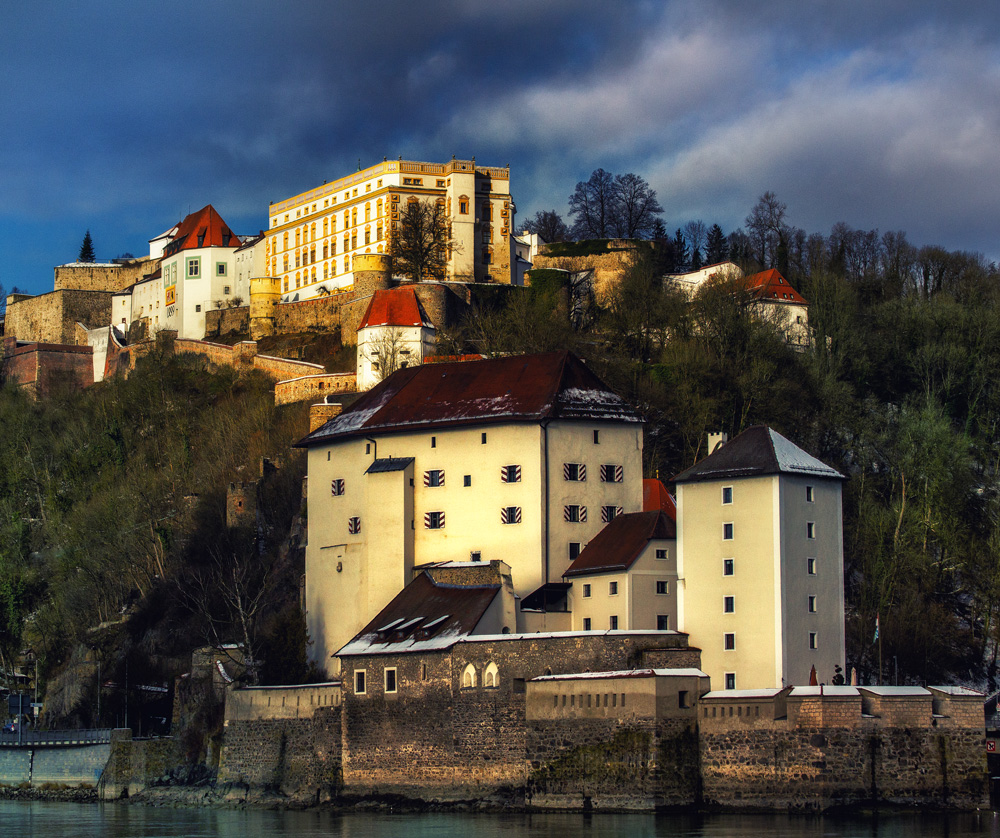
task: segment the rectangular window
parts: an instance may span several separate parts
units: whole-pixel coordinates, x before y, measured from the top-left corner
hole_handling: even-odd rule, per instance
[[[480,562],[482,559],[482,555],[481,551],[470,551],[470,561],[475,562]]]
[[[487,442],[487,433],[482,431],[481,436],[481,444],[486,444]]]
[[[463,478],[464,486],[467,487],[471,487],[472,483],[472,480],[471,475],[464,475],[464,480]]]
[[[664,595],[669,594],[669,585],[668,581],[664,580],[656,580],[656,593],[659,595]]]
[[[723,576],[734,576],[734,559],[728,558],[723,560]]]
[[[814,595],[808,595],[808,611],[811,613],[817,613],[817,597]]]
[[[437,469],[424,471],[424,487],[439,487],[444,485],[445,481],[445,475],[443,470]]]
[[[564,480],[569,481],[574,481],[578,482],[586,480],[586,468],[585,464],[577,463],[564,463]]]
[[[815,539],[815,522],[807,522],[807,539]]]
[[[227,275],[227,267],[226,263],[217,263],[216,266],[217,276],[223,277]]]
[[[601,481],[611,483],[619,483],[623,482],[623,466],[614,464],[602,464],[600,468]]]
[[[511,506],[509,507],[501,508],[501,524],[521,524],[521,507]]]
[[[657,631],[669,631],[669,615],[657,615]]]
[[[609,620],[609,630],[618,630],[618,618],[616,615],[612,615]]]
[[[425,528],[430,529],[437,529],[444,528],[445,522],[445,513],[442,511],[434,511],[430,512],[426,512],[424,518]]]
[[[810,503],[814,503],[814,488],[811,486],[806,486],[806,502]]]
[[[186,274],[188,278],[200,278],[200,257],[188,257],[186,260]]]
[[[397,693],[397,672],[396,668],[386,668],[384,671],[384,685],[385,693]]]
[[[583,631],[592,631],[592,619],[588,617],[583,619]]]
[[[201,312],[202,308],[200,304],[195,306],[195,311],[197,312]]]
[[[345,480],[341,478],[339,479],[333,479],[331,482],[331,490],[332,496],[342,496],[345,492]]]
[[[723,524],[723,540],[732,540],[734,537],[734,525],[731,521]]]
[[[366,694],[366,670],[354,670],[354,693],[357,695],[361,695]]]
[[[622,514],[624,508],[616,506],[610,505],[608,506],[602,506],[601,519],[603,523],[610,523],[616,517]]]
[[[655,558],[663,560],[668,559],[668,550],[664,548],[657,548],[655,551]]]
[[[431,443],[430,447],[433,448],[431,449],[436,448],[436,437],[432,435],[431,439]]]
[[[591,584],[585,583],[583,586],[583,594],[582,594],[584,598],[591,598]]]
[[[223,289],[224,295],[230,295],[231,291],[231,286],[226,285]]]
[[[725,673],[725,690],[735,690],[736,686],[735,677],[735,673]]]
[[[501,481],[504,483],[516,483],[521,481],[521,467],[518,465],[507,465],[501,467]]]
[[[609,595],[614,596],[618,594],[618,581],[611,581],[609,584]]]
[[[724,650],[735,650],[735,633],[725,633],[724,636]]]
[[[596,429],[593,432],[593,444],[600,444],[600,431]]]
[[[722,504],[732,504],[733,500],[733,489],[730,485],[722,488]]]
[[[348,530],[349,534],[360,534],[361,530],[361,526],[360,517],[356,516],[349,518],[348,525]]]
[[[735,613],[735,600],[733,596],[724,596],[724,613]]]
[[[585,506],[577,505],[566,505],[564,508],[564,519],[566,522],[579,523],[586,523],[587,519],[587,510]]]
[[[809,632],[809,647],[812,651],[818,649],[818,641],[816,632]]]
[[[578,557],[581,551],[581,544],[578,542],[569,542],[568,549],[569,555],[569,559],[574,560]]]
[[[817,571],[816,558],[810,556],[807,560],[807,573],[810,575],[816,575]]]
[[[463,200],[459,202],[459,208],[461,214],[468,214],[468,202]]]

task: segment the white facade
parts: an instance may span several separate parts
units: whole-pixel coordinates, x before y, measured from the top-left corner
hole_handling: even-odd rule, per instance
[[[388,375],[397,370],[423,363],[424,358],[433,354],[435,342],[435,330],[426,326],[409,326],[379,325],[360,329],[357,333],[357,357],[356,366],[358,391],[364,391],[372,388]]]

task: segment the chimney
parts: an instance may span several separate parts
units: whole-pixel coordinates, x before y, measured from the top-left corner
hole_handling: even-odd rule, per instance
[[[333,404],[325,403],[314,404],[310,406],[310,434],[331,419],[335,417],[341,413],[343,408],[341,404]]]
[[[708,455],[710,455],[723,446],[728,440],[728,434],[719,430],[718,432],[710,432],[708,435]]]

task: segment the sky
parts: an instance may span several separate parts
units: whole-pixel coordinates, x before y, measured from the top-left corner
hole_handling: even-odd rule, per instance
[[[1000,2],[705,0],[406,0],[174,1],[154,4],[105,0],[0,0],[0,283],[36,294],[52,290],[53,266],[74,260],[89,228],[99,260],[148,253],[148,240],[209,202],[240,235],[266,227],[268,204],[391,157],[444,163],[454,155],[490,166],[509,165],[518,226],[540,209],[567,213],[568,196],[595,168],[641,174],[657,192],[670,231],[696,218],[729,232],[741,225],[759,196],[770,189],[787,205],[787,222],[826,235],[837,221],[862,229],[903,230],[915,245],[933,244],[1000,257]]]

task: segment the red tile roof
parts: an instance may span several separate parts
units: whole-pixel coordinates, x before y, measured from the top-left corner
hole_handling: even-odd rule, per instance
[[[747,289],[751,290],[761,298],[770,301],[774,301],[804,305],[808,305],[807,301],[798,293],[776,269],[769,270],[748,276],[744,279]]]
[[[388,290],[376,290],[357,329],[379,326],[416,327],[434,328],[423,309],[412,286],[406,286]]]
[[[640,423],[641,419],[634,409],[612,391],[572,353],[561,351],[542,354],[455,363],[446,363],[408,367],[398,371],[362,396],[348,408],[295,445],[305,447],[343,437],[418,430],[424,431],[453,426],[490,423],[537,422],[554,419]]]
[[[643,479],[643,511],[647,512],[654,511],[664,511],[672,521],[676,521],[676,501],[659,479]]]
[[[234,234],[212,205],[208,205],[189,215],[180,222],[172,239],[164,248],[164,256],[170,256],[182,250],[216,246],[237,248],[241,243],[239,237]]]
[[[618,515],[591,540],[563,575],[567,577],[595,573],[627,570],[636,560],[652,539],[676,539],[676,525],[662,510]]]

